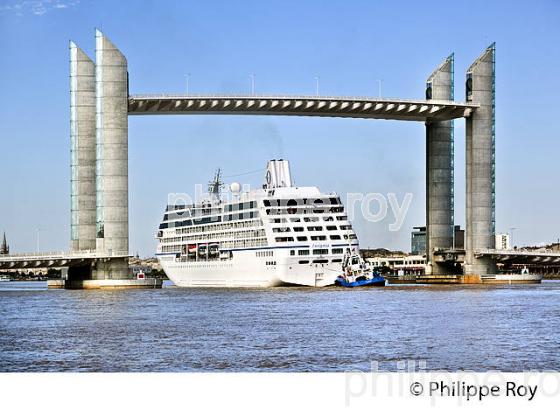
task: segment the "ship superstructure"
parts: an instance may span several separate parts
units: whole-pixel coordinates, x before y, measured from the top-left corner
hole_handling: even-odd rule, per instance
[[[322,286],[332,285],[342,270],[342,264],[345,254],[358,252],[358,241],[339,197],[336,193],[324,194],[316,187],[295,187],[292,182],[289,162],[285,160],[270,160],[267,166],[265,181],[262,188],[241,193],[238,183],[231,184],[232,198],[225,201],[220,198],[220,171],[209,185],[209,196],[195,205],[168,205],[157,234],[159,241],[157,256],[166,274],[177,286],[188,287],[202,286],[227,287],[265,287],[287,285]]]

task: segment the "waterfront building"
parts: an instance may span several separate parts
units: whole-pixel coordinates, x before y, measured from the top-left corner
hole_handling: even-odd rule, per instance
[[[384,268],[389,269],[392,274],[404,275],[417,274],[424,274],[426,263],[426,255],[410,255],[408,256],[380,257],[368,258],[366,260],[371,263],[375,270]]]
[[[420,227],[414,227],[411,233],[411,253],[414,255],[426,255],[426,236],[427,230],[425,226]],[[465,249],[465,230],[461,229],[460,225],[454,225],[453,236],[453,249]]]
[[[454,249],[465,249],[465,230],[461,229],[460,225],[455,225],[454,228]]]
[[[411,233],[411,253],[414,255],[424,255],[426,252],[426,227],[425,226],[421,227],[414,227]]]
[[[510,235],[508,234],[503,233],[499,233],[495,235],[496,239],[495,240],[495,248],[498,250],[510,250],[511,248]]]

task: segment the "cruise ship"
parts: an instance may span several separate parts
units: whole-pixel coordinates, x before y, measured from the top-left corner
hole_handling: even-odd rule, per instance
[[[156,255],[167,276],[179,287],[269,287],[293,285],[319,287],[333,285],[336,279],[343,272],[342,263],[351,255],[357,255],[359,243],[339,196],[335,193],[325,194],[316,187],[297,187],[292,183],[289,161],[280,159],[268,161],[264,185],[259,189],[242,192],[239,183],[230,184],[230,197],[226,200],[222,199],[220,171],[209,185],[209,194],[199,203],[183,205],[173,204],[168,205],[156,236],[159,241]]]

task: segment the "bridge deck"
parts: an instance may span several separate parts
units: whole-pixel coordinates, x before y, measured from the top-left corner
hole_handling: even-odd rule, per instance
[[[489,256],[500,263],[527,264],[555,264],[560,263],[560,253],[549,251],[537,251],[515,250],[506,250],[487,249],[475,251],[475,257]]]
[[[46,268],[51,268],[61,267],[78,266],[90,263],[94,261],[103,260],[127,258],[133,256],[126,253],[99,253],[93,252],[56,252],[38,253],[22,254],[4,255],[0,256],[0,269]]]
[[[512,250],[480,249],[474,252],[476,258],[487,257],[494,259],[497,263],[520,264],[556,264],[560,263],[560,252],[544,251]],[[436,262],[457,261],[464,262],[465,249],[441,249],[434,253]]]
[[[299,96],[229,95],[130,95],[128,109],[129,115],[174,114],[179,115],[183,114],[270,115],[335,117],[419,121],[443,121],[470,116],[473,110],[479,108],[477,104],[438,100],[408,100],[359,97]]]

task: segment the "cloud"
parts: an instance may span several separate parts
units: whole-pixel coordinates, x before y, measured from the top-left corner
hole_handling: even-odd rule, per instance
[[[53,10],[61,10],[77,6],[79,4],[79,0],[21,0],[17,1],[12,1],[12,3],[0,6],[0,15],[10,15],[22,16],[27,14],[31,14],[37,16],[41,16]]]

